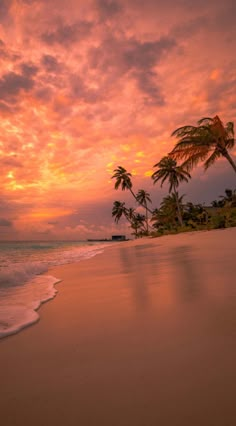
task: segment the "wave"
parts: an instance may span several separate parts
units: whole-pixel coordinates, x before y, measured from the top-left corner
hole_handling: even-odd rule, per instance
[[[61,280],[51,276],[42,275],[55,266],[71,263],[75,263],[83,259],[91,258],[97,254],[102,253],[104,248],[108,244],[90,245],[85,243],[76,245],[58,243],[46,244],[25,243],[11,245],[9,244],[1,248],[0,281],[0,338],[17,332],[39,320],[39,316],[37,312],[41,304],[55,297],[57,292],[54,285]],[[48,249],[42,253],[41,246]]]
[[[25,328],[35,323],[39,320],[39,315],[37,311],[42,304],[52,299],[56,296],[57,291],[54,286],[57,283],[61,281],[52,276],[40,276],[18,289],[18,292],[14,294],[10,299],[8,294],[8,297],[4,299],[4,295],[0,293],[2,301],[0,308],[0,338],[15,334]]]
[[[46,272],[48,269],[48,265],[41,262],[28,262],[24,263],[18,263],[14,265],[13,264],[3,267],[0,272],[0,288],[20,285],[25,282],[29,280],[34,276]]]

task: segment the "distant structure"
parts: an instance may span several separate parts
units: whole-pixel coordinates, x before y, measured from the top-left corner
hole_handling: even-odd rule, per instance
[[[124,235],[113,235],[112,237],[112,241],[125,241],[126,240],[126,236]]]
[[[103,242],[120,241],[129,241],[127,240],[125,235],[113,235],[111,239],[104,238],[100,239],[87,239],[88,242]]]

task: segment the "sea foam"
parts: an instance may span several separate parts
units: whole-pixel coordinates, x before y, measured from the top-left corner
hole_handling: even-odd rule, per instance
[[[38,310],[41,304],[55,297],[57,291],[54,285],[61,280],[44,274],[52,267],[75,262],[92,257],[102,252],[106,244],[70,243],[33,243],[27,242],[25,243],[0,243],[0,338],[16,333],[39,320]]]
[[[2,289],[0,289],[1,304],[0,307],[0,338],[16,333],[22,329],[38,321],[39,319],[39,315],[37,311],[41,305],[43,303],[54,298],[57,292],[54,285],[60,281],[54,277],[45,275],[36,277],[23,285],[18,287],[6,295]]]

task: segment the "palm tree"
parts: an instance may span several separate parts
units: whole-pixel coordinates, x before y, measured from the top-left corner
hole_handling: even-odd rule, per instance
[[[156,164],[152,167],[158,167],[158,170],[151,175],[155,185],[157,181],[161,180],[161,188],[163,184],[168,178],[169,184],[169,193],[171,193],[172,189],[175,196],[178,213],[178,219],[181,226],[183,226],[182,214],[180,207],[177,189],[180,183],[184,181],[187,182],[191,177],[187,170],[182,166],[178,166],[175,160],[169,156],[164,157]]]
[[[131,177],[132,177],[131,173],[127,172],[127,170],[121,166],[118,166],[118,168],[114,170],[114,176],[113,174],[112,179],[114,178],[116,179],[115,186],[116,191],[121,186],[122,191],[125,190],[129,190],[135,199],[136,199],[136,197],[132,189],[132,184]]]
[[[115,201],[114,200],[112,212],[112,217],[115,217],[115,222],[118,223],[120,219],[123,215],[127,218],[128,209],[125,206],[125,202]]]
[[[183,213],[184,218],[188,225],[189,225],[193,228],[197,226],[198,225],[206,224],[208,220],[208,213],[206,209],[200,204],[195,204],[195,205],[191,202],[187,202],[184,207],[184,215]]]
[[[125,215],[127,219],[131,224],[134,217],[135,213],[135,209],[133,208],[128,208],[126,211],[126,215]]]
[[[229,204],[230,205],[235,206],[236,200],[236,190],[232,190],[227,188],[226,190],[225,188],[225,196],[220,196],[224,199],[225,203]]]
[[[151,216],[151,221],[153,224],[152,223],[153,228],[157,229],[157,231],[160,226],[161,225],[159,217],[159,209],[155,208],[153,211],[152,218]]]
[[[213,200],[212,205],[220,207],[224,207],[225,205],[235,207],[236,205],[236,190],[232,190],[227,188],[225,190],[225,194],[223,197],[221,194],[220,198],[222,199],[217,202],[218,201],[214,201]]]
[[[154,210],[153,215],[150,222],[153,222],[153,227],[158,231],[162,233],[164,231],[170,231],[176,229],[178,221],[179,221],[178,216],[178,212],[175,194],[164,197],[160,205],[160,208]],[[183,212],[184,208],[182,201],[183,195],[180,197],[178,197],[179,204],[182,212]]]
[[[160,211],[159,209],[160,214],[163,219],[164,223],[174,226],[176,224],[176,220],[180,222],[179,217],[180,215],[182,220],[183,209],[183,205],[182,201],[184,196],[179,197],[178,192],[177,192],[163,198],[163,199],[160,206]],[[184,225],[182,221],[181,226]]]
[[[131,224],[131,228],[134,229],[134,233],[135,237],[136,238],[140,237],[146,234],[146,232],[144,224],[145,220],[145,216],[139,213],[135,213],[132,218]]]
[[[127,172],[127,170],[121,166],[118,166],[118,168],[114,170],[114,174],[112,177],[112,179],[116,179],[115,185],[115,189],[118,190],[121,185],[121,187],[122,191],[127,190],[129,190],[134,198],[138,202],[137,198],[135,194],[132,189],[132,184],[131,177],[132,177],[131,173]],[[153,212],[147,207],[147,210],[151,213]],[[141,204],[145,209],[145,205],[143,205],[140,201],[139,204]]]
[[[115,221],[117,224],[123,215],[126,218],[130,224],[130,227],[134,230],[134,234],[137,239],[138,236],[142,236],[145,232],[144,224],[145,220],[145,216],[134,212],[136,211],[132,208],[126,208],[125,206],[125,202],[115,201],[114,200],[112,212],[112,216],[115,217]]]
[[[163,231],[171,228],[172,222],[171,224],[171,219],[169,213],[167,215],[167,212],[161,207],[158,209],[154,209],[152,217],[151,216],[152,227],[158,231],[162,232]]]
[[[234,126],[233,122],[227,122],[225,126],[217,115],[213,118],[204,118],[198,121],[197,127],[188,125],[176,129],[172,134],[172,136],[176,136],[179,140],[170,154],[175,160],[185,160],[183,164],[189,171],[200,162],[204,160],[204,167],[206,171],[218,158],[223,157],[227,159],[236,173],[236,165],[230,155],[228,150],[233,148],[235,143],[234,134]]]
[[[148,216],[148,211],[147,202],[152,202],[150,198],[150,194],[144,190],[142,189],[140,189],[137,194],[136,197],[137,201],[143,206],[144,206],[146,213],[145,211],[146,217],[146,224],[147,234],[149,233]]]

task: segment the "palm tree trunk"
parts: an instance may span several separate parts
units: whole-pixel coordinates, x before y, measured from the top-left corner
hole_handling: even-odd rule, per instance
[[[183,226],[184,225],[183,221],[180,207],[179,203],[178,194],[176,190],[176,188],[174,188],[174,193],[176,198],[177,212],[178,220],[180,224],[180,226]]]
[[[236,172],[236,165],[226,149],[225,150],[223,154],[224,157],[228,160],[235,172]]]
[[[147,235],[149,235],[149,229],[148,218],[148,214],[147,203],[145,207],[146,209],[146,221]]]
[[[140,203],[137,199],[136,195],[134,193],[130,187],[129,189],[133,197],[135,198],[136,202],[146,209],[147,209],[147,211],[151,214],[153,214],[153,211],[151,210],[146,206],[142,203]]]

